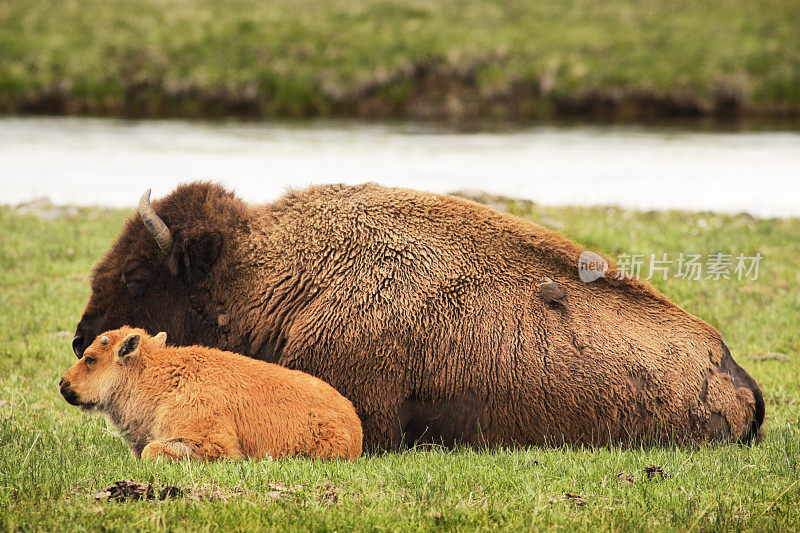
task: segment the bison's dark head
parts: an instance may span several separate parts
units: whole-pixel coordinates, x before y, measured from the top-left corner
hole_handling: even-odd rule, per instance
[[[246,207],[227,190],[208,183],[195,183],[179,187],[164,199],[151,206],[149,189],[141,198],[137,215],[128,220],[122,233],[112,247],[95,267],[91,281],[92,294],[77,327],[72,344],[75,353],[79,358],[99,333],[128,325],[151,331],[166,331],[174,343],[185,344],[204,342],[210,333],[202,310],[213,296],[210,288],[221,273],[226,244],[241,219],[236,214]]]

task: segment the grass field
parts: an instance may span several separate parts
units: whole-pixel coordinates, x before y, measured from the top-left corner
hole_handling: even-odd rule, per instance
[[[800,388],[798,366],[800,362],[800,219],[769,220],[699,213],[650,213],[598,208],[547,208],[519,202],[503,202],[512,212],[555,227],[584,244],[612,255],[638,253],[721,252],[763,256],[759,280],[655,281],[676,303],[720,328],[737,360],[763,385],[768,412],[762,441],[752,446],[703,445],[695,448],[450,450],[427,447],[364,457],[352,464],[298,459],[281,462],[159,463],[136,461],[102,416],[86,416],[60,398],[55,383],[74,359],[69,346],[71,333],[89,294],[89,268],[114,238],[128,212],[83,208],[65,217],[49,220],[0,206],[0,531],[111,530],[413,530],[580,529],[603,530],[739,530],[796,531],[800,528]],[[95,502],[93,494],[113,482],[130,478],[160,487],[167,484],[194,491],[174,501]],[[655,463],[667,476],[648,479],[642,469]],[[790,360],[754,358],[767,351],[788,354]]]
[[[800,4],[795,0],[613,0],[469,1],[459,0],[294,0],[287,2],[196,0],[132,0],[112,3],[102,0],[10,0],[0,4],[0,112],[72,113],[143,116],[281,116],[444,117],[475,116],[519,119],[577,115],[640,119],[657,117],[762,115],[774,117],[800,117]]]

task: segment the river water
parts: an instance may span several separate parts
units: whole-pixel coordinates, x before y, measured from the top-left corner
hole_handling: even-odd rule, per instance
[[[131,121],[77,118],[0,118],[0,204],[13,204],[46,197],[59,204],[134,206],[145,189],[152,186],[154,199],[165,194],[181,182],[199,179],[219,180],[250,202],[269,201],[287,189],[328,182],[356,183],[366,181],[432,191],[476,190],[528,199],[544,204],[611,205],[644,209],[679,209],[745,212],[760,216],[800,216],[800,132],[706,133],[621,127],[538,127],[507,132],[451,133],[420,125],[381,125],[352,122],[256,123],[218,123],[171,121]]]

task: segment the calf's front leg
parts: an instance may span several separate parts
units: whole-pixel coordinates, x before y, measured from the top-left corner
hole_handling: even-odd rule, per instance
[[[237,444],[212,441],[197,441],[181,438],[165,440],[156,440],[147,444],[142,451],[141,459],[155,459],[161,457],[171,460],[191,459],[208,460],[214,460],[226,458],[237,459],[244,457]]]

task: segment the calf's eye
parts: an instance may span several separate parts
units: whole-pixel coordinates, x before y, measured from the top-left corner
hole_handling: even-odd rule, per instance
[[[94,365],[92,364],[96,363],[96,359],[93,357],[84,357],[84,360],[85,364],[90,365]]]
[[[106,346],[108,345],[109,341],[108,337],[104,336],[102,337],[101,338],[101,345]]]

